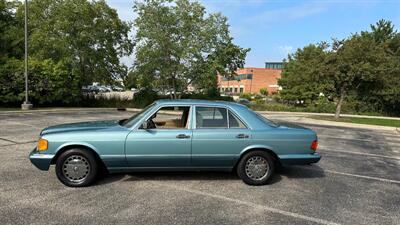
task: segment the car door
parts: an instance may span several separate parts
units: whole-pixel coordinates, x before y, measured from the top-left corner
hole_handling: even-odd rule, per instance
[[[242,150],[248,145],[250,136],[250,131],[234,112],[227,108],[210,106],[196,106],[194,115],[195,119],[192,142],[192,165],[196,167],[215,168],[231,168]]]
[[[146,129],[140,127],[136,130],[132,131],[127,137],[126,142],[126,158],[129,167],[144,168],[165,168],[186,167],[190,167],[191,147],[192,129],[190,129],[191,107],[189,106],[166,106],[160,108],[152,115],[147,119],[153,127],[149,127]]]

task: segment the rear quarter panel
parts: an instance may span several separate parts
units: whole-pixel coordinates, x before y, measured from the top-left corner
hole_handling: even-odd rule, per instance
[[[275,152],[278,156],[282,155],[297,154],[309,154],[314,152],[310,148],[313,140],[316,140],[316,135],[314,131],[306,129],[298,129],[284,128],[279,127],[275,128],[261,130],[255,130],[252,132],[251,145],[257,145],[264,146],[269,149]]]

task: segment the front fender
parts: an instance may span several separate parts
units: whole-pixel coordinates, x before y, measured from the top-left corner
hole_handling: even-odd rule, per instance
[[[100,155],[99,152],[99,150],[93,145],[89,143],[85,142],[66,142],[59,146],[58,147],[53,153],[57,155],[60,150],[66,147],[73,146],[77,146],[77,147],[79,146],[89,148],[95,152],[96,154]]]

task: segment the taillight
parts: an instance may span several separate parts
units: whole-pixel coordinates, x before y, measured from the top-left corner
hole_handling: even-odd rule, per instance
[[[314,140],[311,145],[311,149],[315,151],[317,150],[318,145],[318,141],[316,140]]]

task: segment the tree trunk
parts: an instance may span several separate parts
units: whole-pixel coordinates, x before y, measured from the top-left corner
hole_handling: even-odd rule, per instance
[[[176,84],[174,76],[172,79],[172,90],[173,88],[172,93],[172,99],[176,99]]]
[[[340,98],[336,106],[335,116],[334,117],[335,119],[339,119],[341,110],[342,104],[344,100],[345,94],[345,88],[343,85],[340,90]]]

